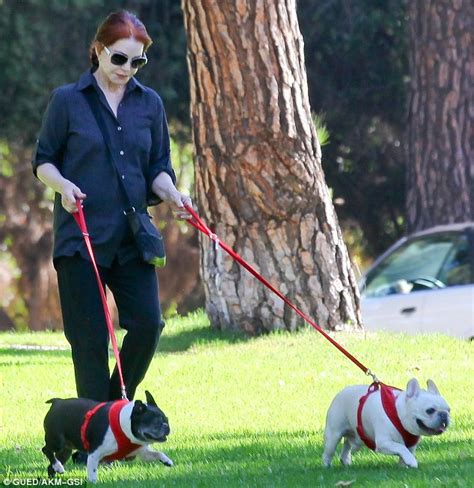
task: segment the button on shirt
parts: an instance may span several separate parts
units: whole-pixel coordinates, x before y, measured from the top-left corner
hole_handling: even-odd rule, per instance
[[[136,248],[123,211],[127,206],[119,186],[118,175],[108,154],[103,137],[83,92],[87,90],[97,90],[100,100],[100,108],[111,142],[111,150],[115,152],[119,172],[136,209],[145,209],[147,205],[156,203],[160,200],[152,193],[151,186],[154,179],[161,172],[167,172],[175,183],[176,179],[171,165],[169,135],[164,107],[158,94],[133,78],[128,83],[116,118],[91,71],[86,71],[76,83],[63,86],[53,91],[43,120],[33,166],[35,174],[39,165],[49,162],[57,167],[62,176],[76,184],[87,196],[83,203],[85,216],[97,261],[102,266],[110,266],[115,257],[122,263],[139,255]],[[62,208],[61,195],[56,194],[54,209],[54,259],[80,252],[83,257],[88,258],[81,234],[72,216]]]

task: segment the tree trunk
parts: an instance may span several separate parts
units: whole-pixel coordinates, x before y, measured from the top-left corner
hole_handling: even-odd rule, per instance
[[[472,35],[474,12],[474,3],[470,0],[414,0],[409,2],[410,38],[411,100],[409,110],[408,139],[407,206],[408,231],[413,231],[439,224],[474,220],[474,157],[472,138],[474,111],[472,94],[474,72]]]
[[[231,246],[275,286],[322,327],[332,329],[348,324],[356,328],[361,327],[358,289],[321,167],[321,151],[311,119],[302,41],[293,0],[182,0],[188,39],[188,62],[191,84],[191,107],[196,160],[196,195],[201,216],[223,241]],[[206,293],[206,308],[213,327],[241,329],[253,334],[276,329],[295,330],[303,321],[279,299],[229,257],[216,250],[207,238],[201,238],[201,271]]]

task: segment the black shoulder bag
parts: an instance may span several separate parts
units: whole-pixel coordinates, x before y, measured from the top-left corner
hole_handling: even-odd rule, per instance
[[[100,101],[97,93],[95,89],[91,89],[83,92],[86,99],[95,118],[102,135],[110,157],[110,161],[115,170],[127,207],[124,211],[135,240],[137,246],[144,261],[156,266],[163,267],[166,263],[166,257],[163,238],[161,234],[151,221],[151,217],[146,210],[142,212],[136,211],[135,207],[133,206],[125,185],[121,178],[120,172],[114,158],[110,140],[100,109]]]

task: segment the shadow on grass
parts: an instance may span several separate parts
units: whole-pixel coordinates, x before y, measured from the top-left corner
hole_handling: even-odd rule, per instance
[[[191,328],[187,328],[174,332],[172,325],[166,325],[159,342],[157,353],[169,354],[170,353],[185,352],[195,346],[203,346],[215,344],[235,344],[253,339],[238,331],[224,331],[216,330],[208,326]],[[68,346],[64,347],[52,347],[30,344],[21,344],[17,345],[0,345],[0,357],[11,356],[13,355],[18,358],[27,357],[31,358],[48,355],[52,355],[55,357],[70,356],[70,349]],[[125,329],[116,329],[118,343],[120,348]],[[109,343],[111,353],[112,349]]]
[[[321,464],[322,446],[321,432],[298,432],[228,433],[216,434],[208,437],[184,440],[184,446],[171,446],[163,448],[175,463],[175,467],[168,469],[159,464],[152,465],[139,462],[127,463],[116,463],[111,466],[101,466],[98,473],[101,486],[140,486],[171,486],[217,488],[226,487],[289,487],[334,486],[341,481],[354,481],[355,486],[398,486],[423,487],[430,486],[435,479],[440,486],[467,486],[473,467],[472,458],[459,456],[461,452],[470,450],[467,442],[446,442],[439,445],[437,451],[420,449],[418,456],[420,467],[417,471],[400,467],[395,457],[374,454],[366,450],[356,454],[352,467],[343,467],[336,459],[332,469],[323,468]],[[0,453],[0,469],[4,477],[9,472],[11,477],[44,477],[47,463],[38,446],[37,450],[30,447],[23,449],[3,449]],[[76,476],[84,479],[86,475],[85,468],[78,468],[67,462],[64,480]]]
[[[166,328],[159,342],[156,354],[170,354],[174,353],[185,352],[196,346],[202,346],[224,344],[235,344],[241,342],[245,342],[250,339],[243,334],[236,332],[215,330],[208,327],[203,328],[187,329],[168,335],[166,333]],[[62,357],[70,359],[71,353],[69,348],[60,348],[37,346],[13,346],[0,346],[0,363],[6,364],[18,364],[25,363],[26,359],[41,362],[47,357],[62,358]],[[122,341],[121,332],[117,338],[120,348]],[[110,344],[109,353],[113,354]]]
[[[191,329],[184,329],[174,334],[167,335],[170,326],[166,326],[159,342],[158,349],[158,353],[169,353],[184,352],[195,346],[217,344],[233,344],[247,341],[252,339],[242,333],[235,331],[221,331],[213,329],[210,327],[203,327]]]
[[[47,359],[52,357],[57,358],[65,358],[70,359],[71,354],[69,349],[63,348],[52,349],[48,348],[32,348],[28,349],[24,348],[20,348],[13,346],[0,347],[0,364],[5,366],[10,365],[16,365],[28,363],[30,365],[33,363],[44,363]]]

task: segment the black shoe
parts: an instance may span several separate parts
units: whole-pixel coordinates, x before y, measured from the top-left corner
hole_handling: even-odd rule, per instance
[[[74,451],[72,455],[72,460],[74,464],[79,465],[86,465],[88,456],[86,452],[80,451]]]

